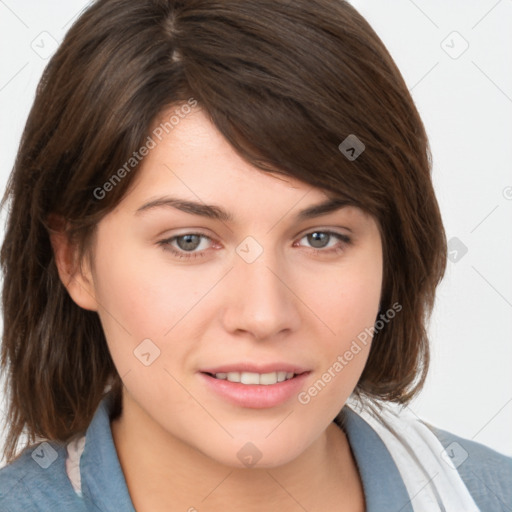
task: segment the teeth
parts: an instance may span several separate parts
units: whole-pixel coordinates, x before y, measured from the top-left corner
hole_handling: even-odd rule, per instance
[[[271,372],[273,373],[268,373],[259,375],[258,384],[266,385],[270,385],[275,384],[278,382],[280,382],[279,378],[279,374],[283,372]],[[257,375],[259,374],[254,374]]]
[[[274,372],[261,374],[250,372],[239,372],[219,373],[215,374],[215,378],[232,382],[253,385],[257,384],[262,385],[272,385],[293,378],[294,374],[293,372],[288,372],[280,371],[278,372]]]

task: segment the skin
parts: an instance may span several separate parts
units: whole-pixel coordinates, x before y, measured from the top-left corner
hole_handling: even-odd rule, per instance
[[[91,250],[93,261],[84,260],[81,271],[74,266],[75,250],[61,234],[52,238],[60,275],[74,301],[81,307],[98,312],[114,362],[123,382],[123,411],[120,418],[111,422],[112,434],[132,500],[137,511],[235,511],[364,510],[364,497],[359,475],[344,432],[332,422],[355,387],[364,368],[371,344],[366,345],[308,404],[301,404],[295,395],[282,405],[261,409],[233,405],[207,388],[198,372],[201,368],[242,361],[265,363],[286,361],[311,369],[302,389],[307,390],[349,347],[358,334],[374,324],[379,307],[382,279],[382,244],[376,220],[356,207],[345,207],[319,217],[298,222],[295,217],[299,211],[329,199],[325,192],[293,178],[262,172],[240,158],[199,108],[194,108],[143,160],[136,179],[118,206],[99,222]],[[163,205],[136,213],[143,204],[165,195],[221,206],[233,215],[233,222],[210,219]],[[204,235],[189,252],[202,253],[199,257],[187,259],[174,256],[169,247],[186,254],[186,244],[170,237],[198,232]],[[264,250],[253,263],[246,262],[235,250],[248,235]],[[159,356],[146,367],[133,352],[147,338],[160,350]],[[245,466],[236,454],[249,441],[258,448],[262,458],[252,467]],[[306,234],[329,231],[352,237],[350,244],[324,235],[324,248]]]

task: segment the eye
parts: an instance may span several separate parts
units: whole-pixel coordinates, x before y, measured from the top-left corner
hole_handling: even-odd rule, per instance
[[[344,234],[331,231],[323,231],[317,230],[304,235],[300,240],[306,240],[311,246],[311,250],[313,250],[315,254],[338,252],[342,250],[347,245],[351,243],[351,238]]]
[[[169,251],[175,256],[187,259],[205,256],[204,255],[208,244],[202,241],[207,241],[211,242],[210,238],[200,233],[185,233],[187,234],[178,235],[158,242],[164,249]]]
[[[187,235],[182,235],[175,237],[178,246],[181,250],[188,251],[192,251],[196,249],[200,246],[201,242],[202,235],[196,234],[185,234]]]

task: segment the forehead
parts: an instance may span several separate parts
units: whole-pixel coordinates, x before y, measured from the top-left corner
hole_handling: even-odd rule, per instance
[[[167,111],[162,113],[151,126],[151,136],[154,143],[139,165],[138,175],[132,186],[134,194],[156,195],[170,189],[191,194],[207,193],[214,188],[217,193],[221,188],[227,200],[236,191],[240,194],[245,185],[251,187],[265,185],[265,189],[270,193],[273,189],[286,190],[302,190],[312,188],[291,177],[279,176],[261,171],[243,160],[228,143],[200,107],[194,107],[191,112],[173,125],[166,125],[164,121],[170,117]]]
[[[273,222],[290,211],[300,220],[305,220],[343,207],[347,214],[367,216],[364,211],[340,199],[336,200],[325,191],[290,176],[261,170],[240,157],[214,125],[204,111],[197,107],[170,129],[158,131],[158,138],[154,134],[156,128],[161,127],[168,114],[164,113],[154,123],[151,131],[154,142],[151,149],[140,165],[137,176],[122,203],[134,214],[150,211],[165,205],[226,222],[235,222],[257,216],[266,222]]]

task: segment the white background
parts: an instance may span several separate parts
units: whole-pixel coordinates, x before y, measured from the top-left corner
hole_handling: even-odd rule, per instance
[[[452,253],[445,278],[438,290],[437,301],[430,328],[432,348],[432,365],[425,389],[409,407],[420,417],[439,427],[512,456],[512,88],[512,0],[451,1],[433,0],[397,0],[389,3],[376,0],[352,0],[353,4],[370,23],[382,39],[401,70],[426,126],[433,154],[433,177]],[[79,1],[0,0],[0,137],[2,144],[0,155],[0,188],[3,192],[42,70],[72,22],[88,2]],[[1,211],[2,235],[5,214]]]

